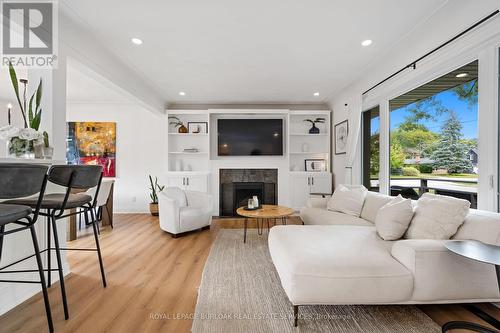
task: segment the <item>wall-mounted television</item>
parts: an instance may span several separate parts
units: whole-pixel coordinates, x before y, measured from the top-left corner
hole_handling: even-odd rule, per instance
[[[264,156],[283,155],[283,119],[218,119],[217,125],[218,135],[218,156]]]

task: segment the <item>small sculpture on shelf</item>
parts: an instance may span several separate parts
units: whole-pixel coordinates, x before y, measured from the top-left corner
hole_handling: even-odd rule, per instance
[[[178,126],[178,133],[188,133],[188,129],[178,117],[174,116],[169,116],[168,119],[172,119],[174,121],[170,121],[169,124],[169,125],[173,125],[177,128]]]
[[[318,134],[320,133],[320,129],[314,124],[319,123],[325,123],[326,119],[321,117],[320,117],[313,120],[311,119],[305,119],[304,122],[309,122],[313,125],[312,126],[309,130],[309,134]]]

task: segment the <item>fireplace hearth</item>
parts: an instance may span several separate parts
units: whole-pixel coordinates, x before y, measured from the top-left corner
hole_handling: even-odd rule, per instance
[[[220,193],[219,204],[220,216],[231,217],[236,215],[236,209],[247,204],[248,200],[254,196],[257,196],[260,204],[276,204],[277,200],[277,185],[278,169],[220,169]]]

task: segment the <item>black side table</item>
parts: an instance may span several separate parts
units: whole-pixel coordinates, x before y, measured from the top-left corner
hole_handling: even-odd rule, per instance
[[[495,265],[498,286],[500,291],[500,246],[489,245],[478,241],[466,240],[468,241],[450,241],[445,243],[445,247],[449,250],[464,257],[485,263]],[[473,305],[467,305],[464,307],[499,330],[496,330],[474,323],[462,321],[452,321],[445,323],[442,327],[442,332],[444,333],[453,329],[466,329],[472,331],[483,333],[500,333],[500,322],[496,319],[480,309]]]

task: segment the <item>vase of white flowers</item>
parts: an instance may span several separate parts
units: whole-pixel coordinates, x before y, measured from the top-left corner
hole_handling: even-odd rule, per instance
[[[16,72],[11,63],[9,63],[9,73],[12,84],[23,119],[24,123],[23,129],[10,124],[10,111],[9,114],[9,125],[0,128],[0,140],[5,140],[7,143],[7,150],[9,157],[22,158],[35,158],[35,145],[44,144],[44,135],[39,130],[41,119],[42,110],[41,106],[42,92],[42,79],[39,83],[38,86],[29,99],[27,100],[28,80],[24,79],[18,80]],[[22,97],[21,99],[19,81],[22,85]],[[37,156],[40,158],[44,156]]]
[[[9,125],[0,128],[0,139],[7,141],[7,150],[9,157],[22,158],[34,158],[34,146],[39,143],[43,141],[43,134],[31,128],[19,128]]]

